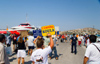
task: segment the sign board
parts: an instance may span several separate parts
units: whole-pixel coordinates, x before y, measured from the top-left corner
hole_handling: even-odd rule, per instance
[[[37,38],[37,36],[42,36],[41,30],[33,30],[33,34],[34,38]]]
[[[57,31],[57,35],[59,35],[59,31]],[[55,34],[56,36],[56,31]]]
[[[51,35],[55,35],[55,29],[54,25],[48,25],[46,26],[42,26],[41,28],[42,36],[47,36],[47,33],[50,33]]]
[[[59,27],[57,26],[55,26],[55,31],[59,31]]]

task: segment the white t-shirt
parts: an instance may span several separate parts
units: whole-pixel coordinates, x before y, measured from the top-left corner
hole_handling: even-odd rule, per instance
[[[28,36],[28,41],[27,39],[28,46],[34,46],[33,40],[34,42],[34,37],[32,36]]]
[[[93,63],[96,62],[100,61],[100,53],[97,48],[92,44],[95,44],[100,50],[100,43],[91,43],[87,48],[85,54],[85,56],[89,58],[89,62],[92,62],[90,63],[94,62]]]
[[[51,53],[52,50],[50,46],[46,47],[48,48],[42,49],[38,49],[32,53],[31,60],[32,61],[36,62],[34,63],[37,64],[48,64],[48,54]],[[39,59],[43,60],[41,62],[37,62],[38,59],[39,61]]]
[[[78,40],[79,41],[83,40],[82,39],[79,35]]]

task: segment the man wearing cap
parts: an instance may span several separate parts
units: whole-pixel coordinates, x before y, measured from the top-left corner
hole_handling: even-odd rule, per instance
[[[77,47],[76,49],[77,45],[77,38],[74,33],[72,38],[71,36],[71,42],[70,40],[71,48],[71,53],[75,53],[76,55],[77,51]],[[75,47],[74,51],[73,52],[73,47]]]
[[[96,36],[95,35],[91,35],[90,38],[90,43],[91,43],[87,48],[85,54],[84,60],[83,64],[86,64],[88,60],[89,63],[87,64],[100,64],[100,43],[96,43]]]

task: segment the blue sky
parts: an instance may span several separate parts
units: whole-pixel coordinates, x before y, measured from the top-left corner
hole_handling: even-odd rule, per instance
[[[93,27],[93,24],[96,29],[100,29],[100,2],[99,2],[100,0],[0,0],[0,29],[5,29],[7,26],[7,24],[10,29],[11,27],[19,25],[21,23],[26,22],[26,12],[27,14],[27,19],[30,24],[36,26],[41,26],[50,25],[52,24],[56,26],[59,26],[61,31],[63,31],[75,29],[89,27]]]

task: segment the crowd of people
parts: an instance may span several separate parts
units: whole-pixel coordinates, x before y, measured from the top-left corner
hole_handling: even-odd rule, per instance
[[[36,38],[35,39],[32,33],[29,33],[29,36],[25,37],[23,37],[20,35],[21,36],[16,36],[16,34],[13,34],[13,37],[11,34],[7,34],[7,37],[4,36],[6,35],[0,34],[0,64],[10,64],[8,57],[8,55],[6,51],[6,48],[4,47],[11,47],[11,41],[13,41],[13,52],[16,52],[17,53],[18,63],[19,64],[20,64],[20,63],[22,59],[22,64],[24,64],[25,61],[24,60],[26,56],[27,53],[26,52],[27,46],[28,48],[28,56],[32,57],[29,59],[31,60],[33,64],[48,64],[48,55],[51,60],[52,58],[52,53],[54,50],[54,55],[56,60],[58,60],[57,50],[56,46],[57,42],[57,40],[60,40],[62,42],[68,43],[67,39],[68,40],[69,38],[71,47],[71,53],[74,53],[76,56],[77,52],[77,45],[81,47],[83,44],[86,48],[86,50],[84,59],[83,64],[89,63],[90,64],[100,64],[100,44],[96,42],[100,42],[100,39],[96,40],[97,39],[95,35],[87,35],[89,34],[83,35],[74,35],[76,34],[70,35],[65,34],[59,35],[57,37],[57,33],[56,35],[46,34],[48,35],[44,37],[40,36],[39,36]],[[34,52],[33,50],[36,48],[36,49]]]
[[[83,42],[83,44],[86,48],[85,56],[84,57],[83,64],[100,64],[100,38],[96,38],[98,37],[95,35],[87,35],[89,34],[83,35],[77,35],[73,34],[73,37],[71,34],[70,37],[71,51],[71,53],[73,53],[77,54],[77,45],[80,46],[82,45]],[[66,41],[66,39],[65,35],[62,35],[61,38],[61,42],[64,42],[65,39]],[[74,46],[74,50],[73,52],[73,48]],[[63,40],[64,41],[62,41],[62,40]]]
[[[25,37],[23,37],[20,35],[21,36],[16,36],[16,34],[13,34],[13,37],[12,34],[7,34],[6,38],[4,34],[0,34],[0,40],[1,38],[0,43],[0,55],[1,53],[0,58],[0,64],[10,64],[8,60],[8,54],[6,52],[6,48],[9,47],[11,48],[11,44],[12,42],[10,41],[13,41],[13,52],[16,52],[17,53],[18,63],[19,64],[20,64],[20,63],[22,59],[22,64],[24,64],[25,61],[24,60],[26,56],[26,49],[28,46],[28,56],[31,56],[31,60],[33,64],[37,64],[40,63],[44,64],[48,64],[48,56],[49,56],[51,60],[52,58],[52,52],[54,51],[56,61],[57,59],[58,61],[57,49],[56,48],[57,40],[57,36],[55,35],[47,34],[47,36],[45,37],[39,36],[36,38],[34,38],[33,33],[29,33],[29,36]],[[32,50],[34,49],[37,48],[37,50],[35,51]],[[2,53],[3,55],[1,58]],[[36,44],[36,48],[35,46]]]

